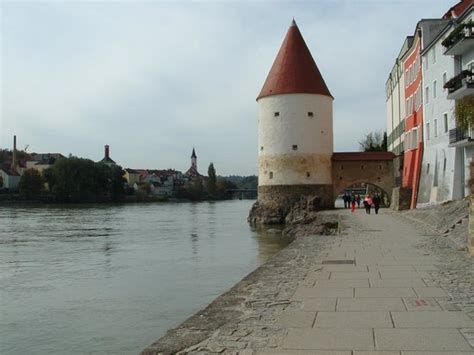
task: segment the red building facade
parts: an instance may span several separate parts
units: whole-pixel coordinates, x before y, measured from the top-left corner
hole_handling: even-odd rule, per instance
[[[405,146],[403,169],[402,186],[410,188],[412,192],[410,207],[415,209],[416,205],[421,170],[423,150],[423,116],[422,83],[421,46],[421,31],[418,29],[411,47],[407,52],[403,58],[405,93],[405,129],[404,148]]]

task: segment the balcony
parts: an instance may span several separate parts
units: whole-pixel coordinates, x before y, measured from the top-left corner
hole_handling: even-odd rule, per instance
[[[451,33],[442,43],[445,48],[444,55],[461,55],[471,48],[474,42],[474,22],[470,21],[467,23],[463,23],[457,26]]]
[[[448,81],[446,83],[443,87],[448,90],[447,99],[453,99],[457,100],[472,94],[474,94],[474,75],[472,71],[468,70],[463,70],[462,72],[454,77]]]
[[[473,135],[473,129],[466,130],[458,128],[454,128],[449,131],[449,147],[461,147],[470,145],[474,144]]]

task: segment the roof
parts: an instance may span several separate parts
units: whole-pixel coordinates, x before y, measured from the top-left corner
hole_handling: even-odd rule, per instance
[[[349,152],[333,153],[332,158],[333,161],[361,161],[392,160],[397,156],[391,152],[378,151],[380,152]]]
[[[103,159],[99,161],[99,163],[112,164],[116,164],[114,160],[113,160],[109,157],[104,157]]]
[[[14,170],[3,167],[0,167],[0,170],[4,171],[7,175],[12,176],[20,176],[19,173],[18,173],[15,171]]]
[[[184,174],[187,176],[192,178],[195,177],[200,177],[201,175],[194,166],[193,166],[188,169],[188,171]]]
[[[50,158],[59,159],[65,158],[65,156],[60,153],[31,153],[30,156],[31,160],[40,161],[42,161]]]
[[[442,18],[445,19],[452,19],[458,17],[464,13],[464,12],[469,6],[474,4],[474,0],[463,0],[458,3],[452,7],[444,14]]]
[[[273,95],[295,93],[301,93],[318,94],[332,97],[320,72],[299,30],[294,20],[293,20],[275,60],[272,66],[257,100],[264,97]]]

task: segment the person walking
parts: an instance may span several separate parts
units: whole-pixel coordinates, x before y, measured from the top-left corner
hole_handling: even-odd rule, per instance
[[[381,201],[381,197],[379,193],[378,193],[374,196],[373,200],[374,208],[376,214],[378,214],[379,209],[380,207]]]
[[[364,200],[364,204],[367,215],[371,213],[371,207],[373,203],[373,201],[370,195],[366,195],[365,199]]]
[[[348,200],[347,202],[347,197],[348,197],[346,192],[344,192],[343,197],[342,196],[344,203],[344,208],[347,208]]]
[[[354,194],[352,194],[351,199],[351,212],[353,213],[355,210],[356,202],[356,198]]]
[[[361,198],[359,193],[356,198],[357,207],[360,208]]]

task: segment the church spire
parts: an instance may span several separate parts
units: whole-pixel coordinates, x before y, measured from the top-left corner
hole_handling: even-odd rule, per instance
[[[193,168],[197,170],[197,158],[194,147],[192,152],[191,159],[191,168]]]

